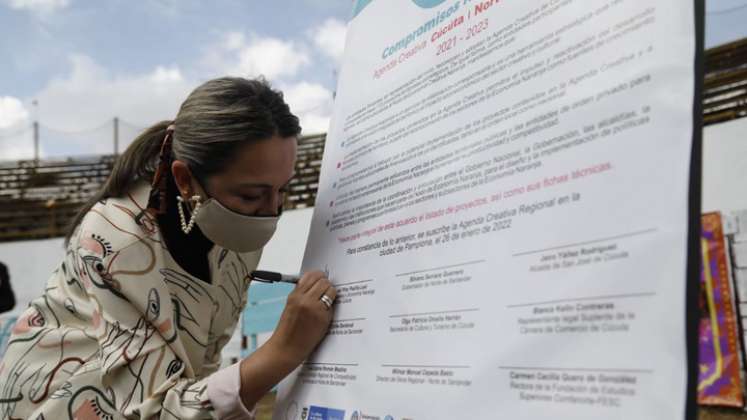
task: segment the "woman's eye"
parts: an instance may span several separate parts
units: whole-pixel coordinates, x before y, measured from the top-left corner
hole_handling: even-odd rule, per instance
[[[250,196],[242,195],[241,198],[242,200],[251,202],[256,201],[261,197],[255,196]]]

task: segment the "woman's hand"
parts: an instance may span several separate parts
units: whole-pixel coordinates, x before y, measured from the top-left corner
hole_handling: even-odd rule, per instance
[[[304,274],[290,294],[276,330],[268,341],[250,356],[242,361],[240,366],[241,380],[241,398],[246,408],[250,410],[268,391],[303,362],[316,347],[325,335],[330,325],[333,314],[333,308],[328,308],[320,299],[324,294],[334,302],[337,292],[323,272],[313,271]]]
[[[270,341],[276,350],[283,353],[292,360],[296,360],[298,364],[305,360],[319,343],[328,330],[333,314],[332,308],[328,308],[320,299],[324,294],[334,302],[336,295],[336,290],[322,271],[313,271],[304,274],[288,297],[286,306],[280,318],[279,323]]]

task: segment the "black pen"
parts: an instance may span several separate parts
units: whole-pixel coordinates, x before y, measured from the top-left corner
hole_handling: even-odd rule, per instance
[[[257,270],[251,272],[250,275],[251,280],[267,283],[273,283],[280,282],[296,284],[299,281],[300,277],[299,275],[284,274],[276,272],[268,271]]]

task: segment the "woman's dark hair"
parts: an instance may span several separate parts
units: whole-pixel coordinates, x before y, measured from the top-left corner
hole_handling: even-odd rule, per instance
[[[86,214],[97,202],[110,197],[123,197],[135,182],[144,180],[148,182],[152,180],[158,161],[159,152],[168,126],[174,124],[173,147],[173,157],[186,163],[197,179],[202,180],[224,169],[235,155],[237,150],[246,143],[270,138],[277,135],[284,138],[298,136],[301,131],[298,118],[290,112],[281,92],[272,89],[263,78],[251,80],[233,77],[224,77],[205,82],[193,91],[182,104],[174,121],[162,121],[142,132],[115,162],[111,173],[103,187],[87,201],[72,221],[66,237],[66,244]]]

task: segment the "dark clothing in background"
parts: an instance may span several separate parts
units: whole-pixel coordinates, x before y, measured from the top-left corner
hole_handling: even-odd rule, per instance
[[[12,310],[15,305],[15,297],[10,284],[10,278],[9,273],[5,264],[0,263],[0,313]]]

